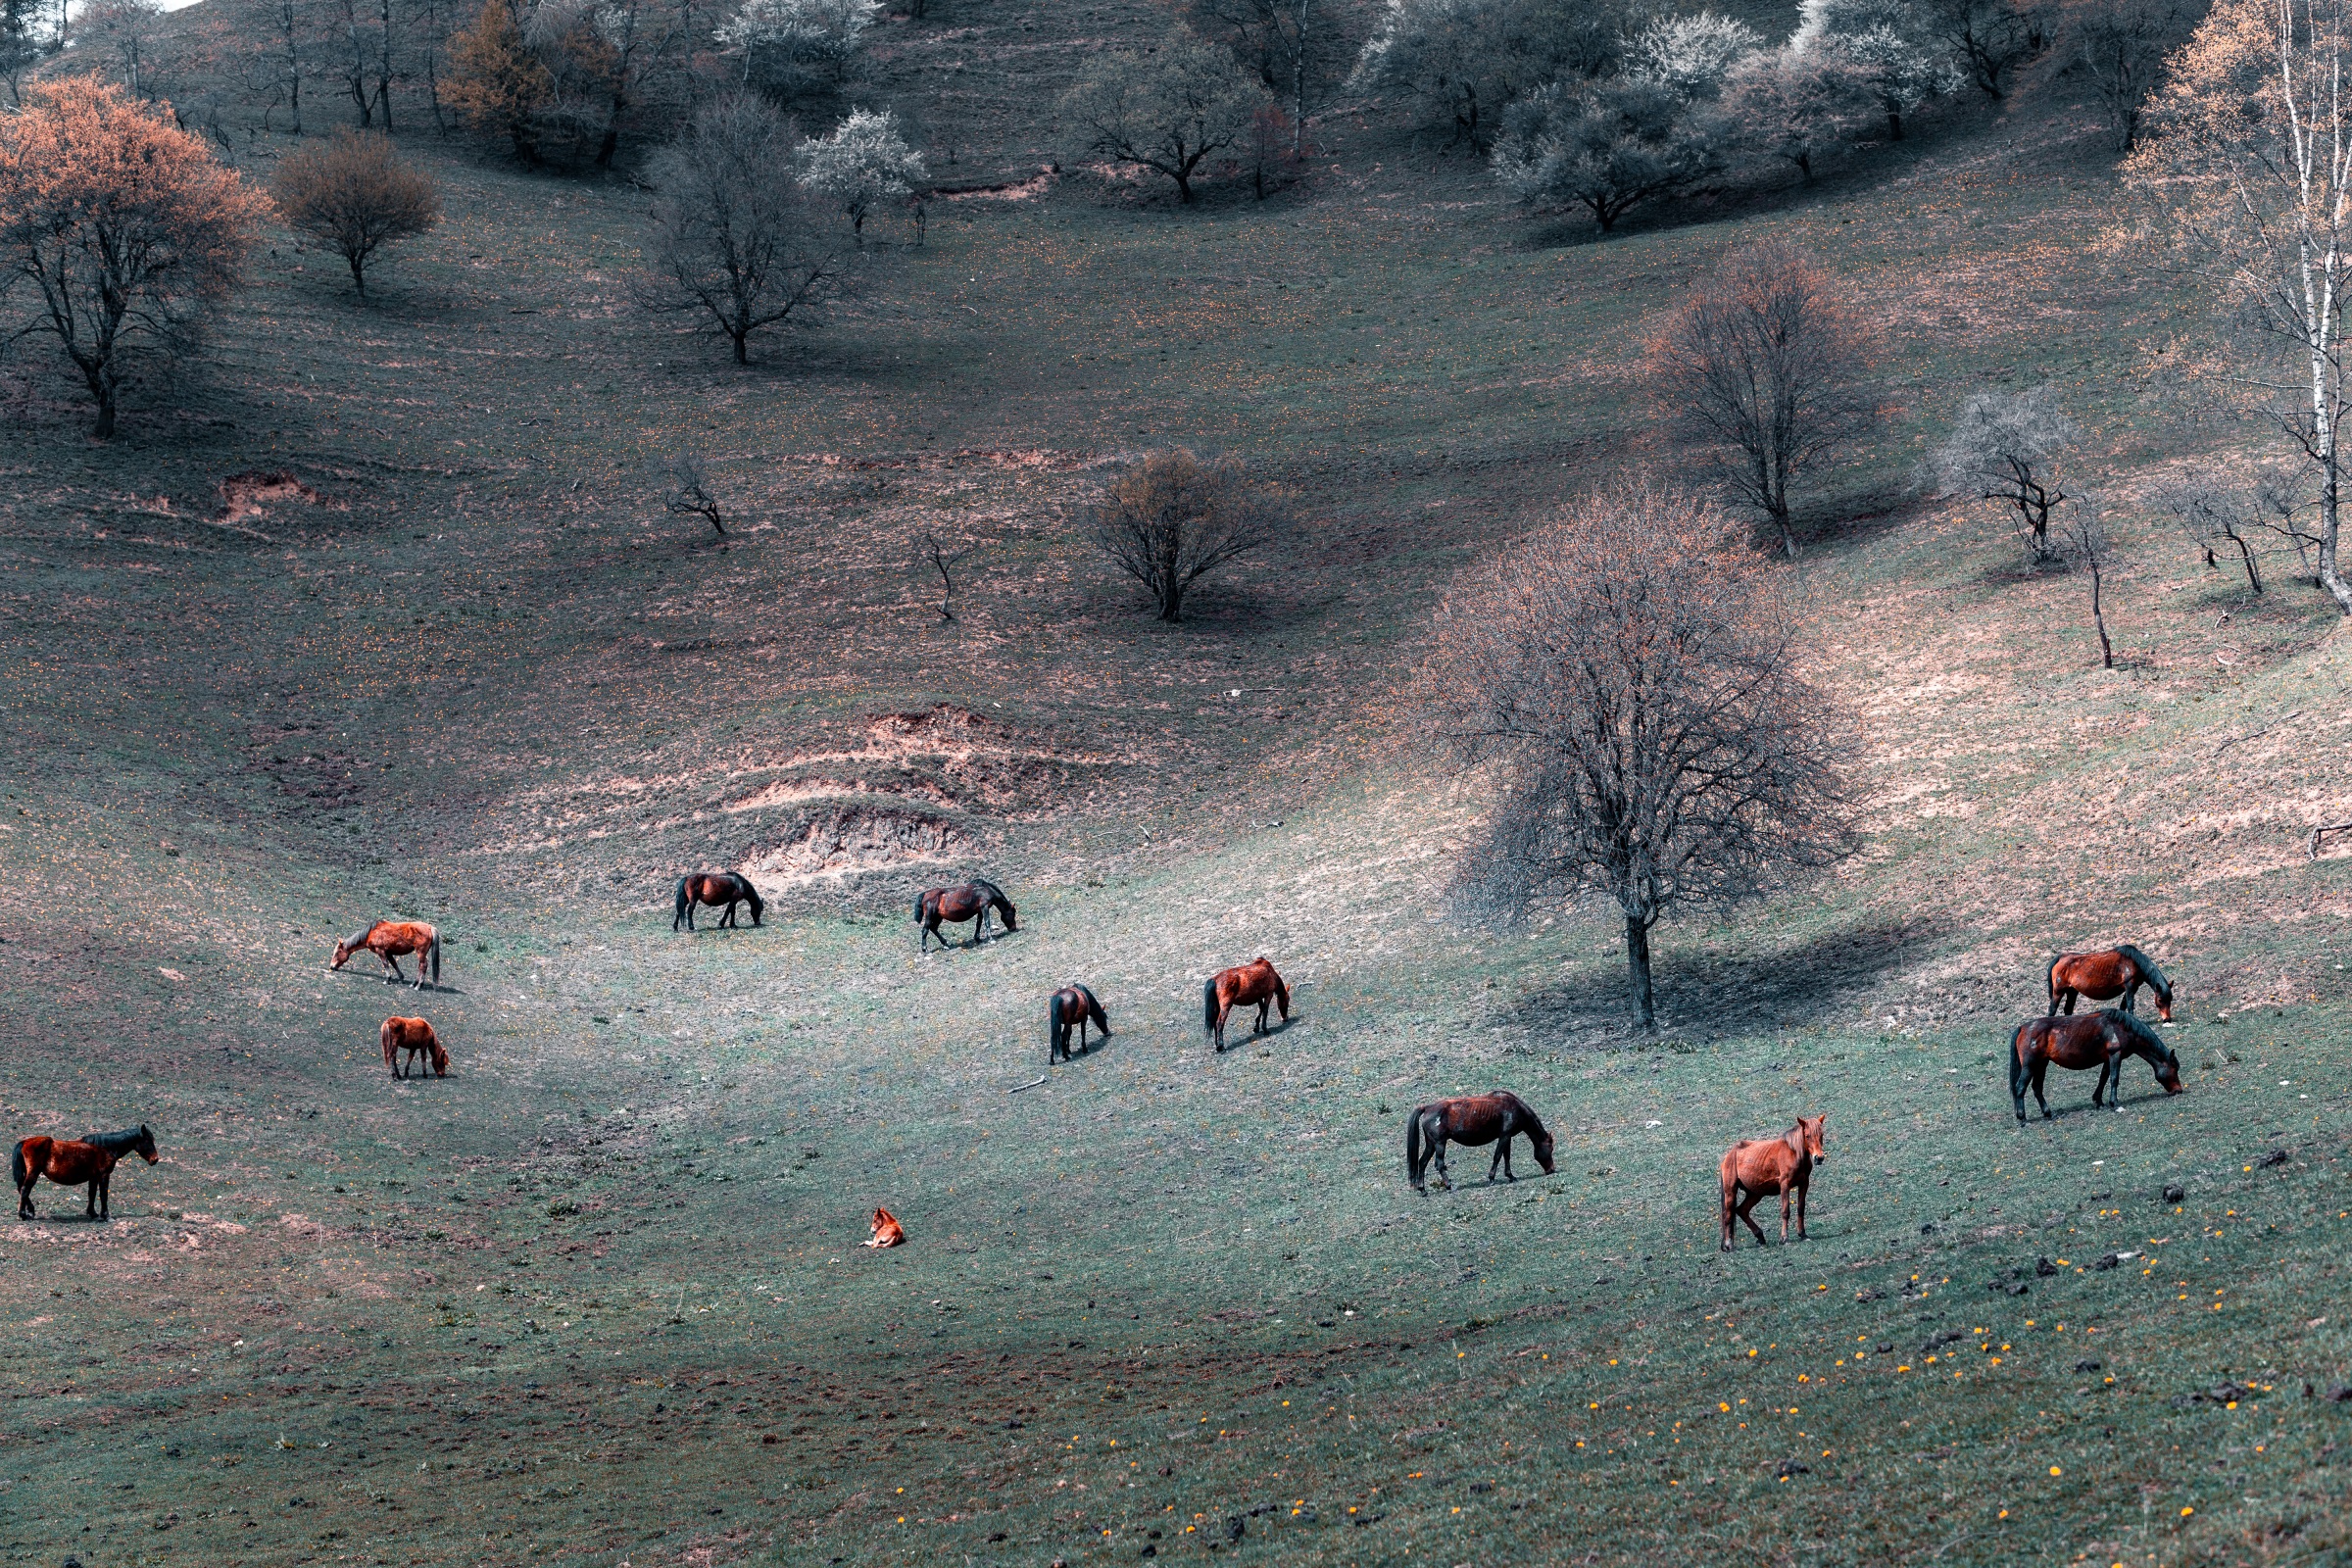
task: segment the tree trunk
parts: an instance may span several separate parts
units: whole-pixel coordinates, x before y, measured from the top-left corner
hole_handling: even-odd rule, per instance
[[[355,289],[361,298],[366,298],[366,291],[363,259],[355,254],[346,258],[355,283]]]
[[[1647,924],[1637,915],[1627,914],[1625,923],[1632,1002],[1638,1026],[1645,1033],[1654,1031],[1654,1010]]]
[[[2239,538],[2234,540],[2241,552],[2241,556],[2252,593],[2258,596],[2264,591],[2259,577],[2256,563],[2249,546],[2244,539]]]
[[[2352,586],[2343,579],[2338,570],[2338,545],[2341,494],[2341,467],[2333,421],[2326,419],[2325,391],[2315,387],[2322,416],[2320,463],[2323,476],[2322,516],[2318,575],[2319,584],[2333,598],[2341,612],[2352,616]],[[2315,383],[2321,379],[2315,372]]]
[[[97,413],[93,435],[99,439],[111,439],[117,432],[117,405],[112,378],[101,372],[90,374],[87,379],[97,406]]]
[[[2102,574],[2095,558],[2090,564],[2092,582],[2092,606],[2094,620],[2102,650],[2103,668],[2113,668],[2112,647],[2104,623],[2101,600]]]
[[[1886,110],[1887,126],[1890,140],[1899,141],[1904,138],[1902,120],[1899,108],[1889,106]]]
[[[748,351],[747,347],[748,331],[730,333],[735,361],[740,365],[748,365]]]

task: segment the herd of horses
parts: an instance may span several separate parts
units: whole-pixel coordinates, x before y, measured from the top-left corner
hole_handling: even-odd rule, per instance
[[[2052,1118],[2042,1086],[2047,1067],[2101,1071],[2091,1101],[2120,1110],[2123,1064],[2132,1055],[2145,1058],[2168,1095],[2181,1092],[2178,1056],[2136,1013],[2136,993],[2147,987],[2164,1021],[2172,1021],[2173,988],[2155,962],[2128,943],[2112,949],[2059,955],[2046,969],[2048,1011],[2018,1026],[2010,1041],[2010,1085],[2016,1118],[2024,1125],[2029,1088],[2048,1120]],[[1487,1180],[1516,1181],[1511,1147],[1523,1135],[1544,1173],[1554,1173],[1554,1140],[1535,1111],[1511,1092],[1495,1092],[1429,1102],[1412,1109],[1406,1121],[1406,1175],[1411,1188],[1422,1194],[1433,1162],[1441,1190],[1451,1189],[1445,1152],[1448,1144],[1494,1149]],[[1822,1116],[1815,1114],[1776,1137],[1736,1142],[1719,1161],[1721,1249],[1733,1250],[1736,1221],[1766,1242],[1750,1211],[1763,1199],[1780,1197],[1782,1240],[1803,1240],[1811,1173],[1825,1162]],[[126,1152],[157,1162],[154,1135],[143,1125],[134,1130],[69,1140],[32,1136],[17,1144],[12,1166],[23,1220],[35,1218],[32,1191],[40,1177],[62,1186],[86,1185],[89,1217],[106,1218],[111,1172]],[[1256,1007],[1252,1034],[1266,1035],[1271,1007],[1290,1021],[1292,989],[1264,956],[1214,974],[1202,985],[1203,1031],[1214,1053],[1226,1050],[1226,1025],[1235,1008]],[[913,905],[919,951],[951,946],[940,926],[973,922],[967,949],[983,943],[993,911],[1008,934],[1019,931],[1014,904],[993,882],[924,889]],[[441,941],[434,926],[421,922],[377,921],[334,947],[330,972],[364,950],[375,956],[388,983],[408,983],[398,959],[415,956],[416,990],[439,980]],[[737,906],[747,906],[754,928],[761,923],[764,902],[748,877],[732,871],[687,873],[676,884],[672,929],[694,930],[697,906],[722,907],[717,927],[735,927]],[[1112,1027],[1094,990],[1073,982],[1054,992],[1048,1001],[1048,1066],[1067,1061],[1090,1053],[1089,1028],[1107,1041]],[[447,1077],[450,1055],[426,1018],[392,1016],[382,1023],[378,1039],[387,1070],[397,1079],[429,1065],[436,1077]],[[905,1232],[888,1210],[876,1210],[874,1247],[902,1245]],[[2083,998],[2119,1004],[2078,1016],[2074,1006]]]

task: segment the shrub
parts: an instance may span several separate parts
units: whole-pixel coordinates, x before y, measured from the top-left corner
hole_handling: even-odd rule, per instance
[[[1152,453],[1114,481],[1086,518],[1087,534],[1100,553],[1150,592],[1161,621],[1180,621],[1184,597],[1194,582],[1220,565],[1270,544],[1287,526],[1289,515],[1247,480],[1239,465],[1229,460],[1204,462],[1186,450]]]
[[[376,250],[384,244],[425,233],[441,220],[439,195],[431,179],[401,161],[387,136],[345,128],[324,144],[303,148],[282,161],[271,184],[279,214],[290,226],[318,238],[346,260],[359,295],[366,296],[366,268]]]

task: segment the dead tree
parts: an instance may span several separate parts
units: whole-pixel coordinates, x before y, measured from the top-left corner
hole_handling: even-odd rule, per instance
[[[2102,668],[2114,668],[2114,658],[2109,635],[2104,622],[2102,597],[2104,576],[2111,563],[2112,545],[2104,527],[2099,499],[2094,493],[2078,496],[2061,529],[2063,551],[2086,569],[2090,577],[2090,610],[2102,652]]]
[[[1720,907],[1760,893],[1788,874],[1828,864],[1851,849],[1838,729],[1830,701],[1802,676],[1794,620],[1756,572],[1715,548],[1722,526],[1705,501],[1638,481],[1585,500],[1458,584],[1437,613],[1431,653],[1418,677],[1420,730],[1445,763],[1489,785],[1492,807],[1462,867],[1463,888],[1478,905],[1511,917],[1581,897],[1611,903],[1624,920],[1633,1014],[1642,1030],[1655,1027],[1648,933],[1670,909]]]
[[[919,530],[915,539],[915,552],[918,564],[936,573],[942,585],[938,612],[943,622],[955,623],[957,618],[953,609],[955,590],[955,569],[973,554],[976,547],[967,541],[952,545],[941,537],[935,529],[926,527]]]
[[[664,461],[662,471],[666,485],[661,498],[665,511],[673,514],[701,516],[708,520],[718,535],[725,536],[720,506],[708,487],[707,470],[701,458],[694,453],[681,451]]]
[[[2049,535],[2053,511],[2069,499],[2053,477],[2061,456],[2081,440],[2081,428],[2056,406],[2056,388],[2046,385],[2022,394],[1984,393],[1972,397],[1934,461],[1945,490],[2002,504],[2004,515],[2014,514],[2013,521],[2035,563],[2049,563],[2061,558]]]
[[[1149,592],[1161,621],[1181,620],[1183,601],[1192,584],[1211,570],[1269,544],[1288,528],[1289,514],[1264,492],[1248,481],[1238,464],[1230,460],[1203,460],[1182,449],[1150,454],[1115,480],[1086,517],[1086,528],[1098,551]]]

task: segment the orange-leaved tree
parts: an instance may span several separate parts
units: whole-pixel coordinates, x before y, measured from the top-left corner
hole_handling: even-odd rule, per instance
[[[535,165],[539,160],[537,117],[555,96],[555,81],[546,67],[528,46],[511,0],[485,0],[474,22],[452,37],[448,48],[449,75],[442,92],[454,110],[478,133],[508,137],[517,158]]]
[[[0,265],[34,294],[33,330],[52,334],[83,378],[96,404],[95,435],[113,436],[121,392],[137,361],[183,351],[196,312],[233,289],[268,204],[193,135],[175,128],[168,105],[140,103],[116,84],[78,75],[29,84],[16,113],[0,117]]]
[[[327,143],[311,145],[283,159],[272,182],[272,196],[287,224],[317,237],[346,259],[359,295],[366,296],[366,267],[375,251],[386,242],[424,233],[441,220],[439,195],[430,177],[401,161],[386,135],[342,127]]]

